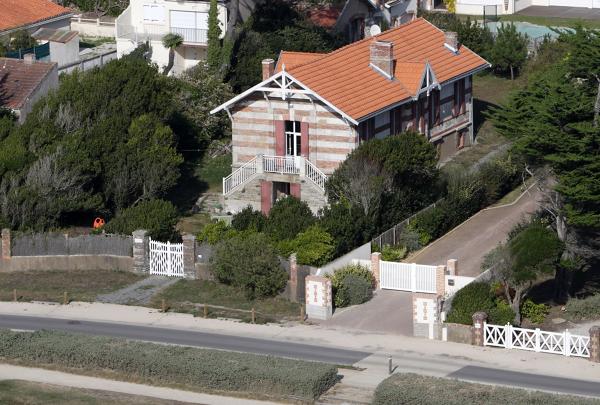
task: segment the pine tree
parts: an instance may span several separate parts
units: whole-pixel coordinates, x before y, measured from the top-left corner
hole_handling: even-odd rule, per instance
[[[517,32],[515,24],[510,24],[506,25],[502,24],[498,29],[498,34],[494,45],[491,51],[491,60],[495,68],[504,71],[510,71],[512,81],[515,77],[515,70],[520,70],[527,58],[527,48],[528,40],[527,36]]]
[[[208,18],[208,40],[207,59],[207,63],[210,69],[215,72],[221,67],[222,55],[222,51],[220,39],[220,36],[222,32],[219,26],[218,15],[217,0],[211,0]]]

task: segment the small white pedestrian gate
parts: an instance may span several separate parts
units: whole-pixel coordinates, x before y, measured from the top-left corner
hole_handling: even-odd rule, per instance
[[[426,293],[436,293],[436,266],[419,265],[415,263],[404,263],[380,261],[380,285],[382,289],[388,289]]]
[[[509,324],[503,326],[484,323],[484,346],[492,346],[501,347],[509,349],[516,349],[547,353],[560,354],[566,356],[590,357],[589,346],[589,336],[573,335],[567,330],[561,333],[543,331],[539,329],[529,329],[514,327]]]
[[[180,277],[184,277],[183,254],[183,244],[181,243],[160,242],[150,239],[149,244],[149,254],[150,258],[149,263],[149,272],[153,275],[158,275]]]

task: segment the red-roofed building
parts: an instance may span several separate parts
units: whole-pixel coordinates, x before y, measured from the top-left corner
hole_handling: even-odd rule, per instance
[[[26,30],[32,33],[40,28],[61,29],[70,29],[70,19],[73,15],[70,9],[60,6],[49,0],[0,0],[0,37],[22,29]]]
[[[370,38],[357,42],[326,54],[311,54],[295,52],[282,52],[276,65],[273,60],[263,60],[263,81],[215,109],[212,114],[225,109],[232,121],[233,164],[232,174],[223,180],[223,190],[227,211],[235,212],[249,204],[268,212],[274,201],[283,194],[294,195],[306,201],[314,211],[326,204],[324,189],[326,179],[355,147],[369,139],[382,138],[409,130],[419,131],[438,148],[440,159],[444,159],[473,142],[472,75],[489,67],[489,63],[467,48],[457,43],[456,33],[445,33],[422,18]]]

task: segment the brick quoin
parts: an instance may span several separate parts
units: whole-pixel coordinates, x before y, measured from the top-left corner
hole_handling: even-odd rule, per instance
[[[260,185],[261,193],[261,210],[264,215],[268,215],[271,208],[272,202],[272,182],[266,181],[261,181]]]

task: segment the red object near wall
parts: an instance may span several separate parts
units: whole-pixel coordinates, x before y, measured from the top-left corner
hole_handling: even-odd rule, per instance
[[[278,156],[285,156],[285,121],[274,121],[275,131],[275,154]]]
[[[307,158],[309,157],[309,124],[306,122],[301,122],[301,156]]]
[[[94,220],[93,224],[93,228],[96,229],[102,228],[105,224],[105,222],[103,218],[98,217]]]
[[[271,208],[272,204],[273,197],[272,182],[262,180],[260,184],[261,196],[261,211],[264,215],[268,215]]]
[[[299,183],[290,183],[290,194],[294,197],[301,199],[301,184]]]

